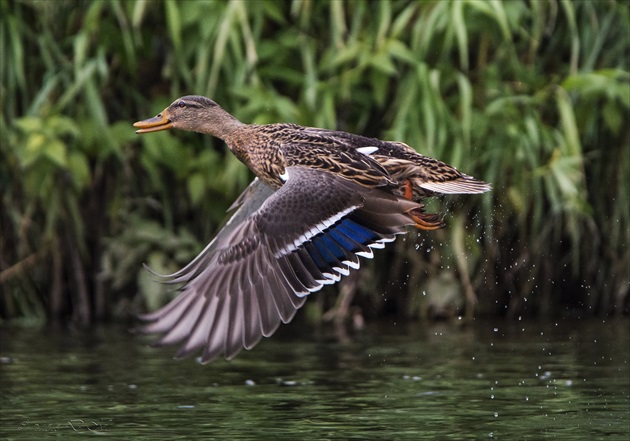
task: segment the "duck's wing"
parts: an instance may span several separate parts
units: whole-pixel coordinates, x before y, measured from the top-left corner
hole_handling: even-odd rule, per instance
[[[415,222],[406,213],[417,208],[418,204],[395,196],[386,190],[366,187],[329,172],[300,166],[286,168],[287,181],[284,186],[266,198],[257,209],[244,218],[235,218],[190,265],[170,276],[165,276],[165,281],[184,284],[178,297],[159,310],[141,317],[147,322],[139,331],[162,334],[158,345],[182,343],[175,357],[184,357],[202,349],[202,362],[209,362],[223,353],[227,359],[234,357],[242,348],[250,349],[264,336],[270,336],[282,322],[289,322],[311,292],[319,290],[323,285],[335,283],[352,268],[359,268],[359,256],[372,257],[372,248],[381,248]],[[246,197],[239,211],[247,212],[254,205]]]
[[[226,225],[243,218],[259,208],[260,206],[275,190],[270,187],[258,178],[255,178],[242,193],[238,197],[227,210],[229,212],[238,208],[239,210],[228,221]]]
[[[394,186],[398,184],[381,164],[370,155],[379,149],[372,146],[365,146],[357,148],[341,144],[335,144],[329,137],[318,141],[312,139],[299,141],[295,140],[282,144],[281,150],[285,163],[290,166],[303,166],[316,169],[325,170],[333,174],[338,175],[367,187],[375,187]]]
[[[384,141],[344,132],[315,128],[306,128],[304,132],[312,137],[282,147],[285,155],[289,160],[294,153],[298,161],[316,163],[318,167],[323,167],[357,181],[366,186],[391,185],[402,185],[406,180],[411,180],[419,195],[423,197],[435,194],[483,193],[491,190],[492,185],[462,173],[455,168],[441,161],[421,154],[405,143],[394,141]],[[324,140],[324,145],[317,145],[317,140]],[[314,145],[308,145],[309,141]]]
[[[258,178],[255,178],[228,209],[230,211],[237,209],[224,226],[198,256],[182,269],[170,275],[163,275],[155,272],[145,265],[146,269],[154,275],[161,279],[163,283],[173,284],[185,282],[195,277],[211,260],[217,249],[219,249],[230,239],[232,231],[242,223],[254,212],[259,209],[265,200],[276,191],[270,187]],[[152,315],[141,315],[141,319]]]
[[[443,194],[468,194],[483,193],[491,190],[491,185],[461,172],[452,166],[436,159],[420,154],[407,145],[401,142],[387,141],[380,145],[374,156],[387,170],[393,178],[402,182],[409,179],[418,190],[426,190],[428,196],[434,193]]]

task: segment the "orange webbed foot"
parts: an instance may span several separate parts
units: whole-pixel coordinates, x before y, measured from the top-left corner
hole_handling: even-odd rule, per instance
[[[421,230],[430,231],[440,229],[446,226],[438,214],[430,214],[424,213],[423,208],[417,208],[408,212],[408,213],[413,220],[416,224],[415,227]]]
[[[435,214],[428,214],[424,212],[424,205],[407,212],[416,224],[415,227],[421,230],[431,231],[439,229],[445,226],[439,215]],[[413,185],[410,179],[404,181],[403,186],[404,190],[403,193],[403,197],[409,200],[413,200]]]

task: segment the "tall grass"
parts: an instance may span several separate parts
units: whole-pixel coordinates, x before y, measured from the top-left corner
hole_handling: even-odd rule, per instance
[[[124,315],[148,302],[152,308],[168,295],[145,278],[141,262],[166,271],[187,262],[219,226],[227,206],[252,177],[216,140],[186,133],[163,133],[135,138],[130,123],[158,112],[177,96],[192,93],[211,96],[243,121],[261,123],[281,121],[338,129],[406,142],[424,154],[439,158],[493,184],[494,191],[487,196],[450,198],[432,202],[432,208],[448,210],[446,230],[401,240],[392,254],[379,257],[394,262],[386,272],[371,266],[358,277],[359,304],[379,315],[393,309],[407,315],[474,313],[511,315],[596,314],[629,310],[630,263],[630,136],[626,126],[630,107],[629,40],[630,17],[625,2],[425,1],[336,2],[292,1],[41,2],[0,0],[1,143],[0,180],[2,187],[0,281],[4,292],[1,317],[67,318],[84,323],[109,315]],[[331,290],[314,306],[330,304]]]

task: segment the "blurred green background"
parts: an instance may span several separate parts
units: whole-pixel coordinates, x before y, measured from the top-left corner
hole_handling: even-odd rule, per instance
[[[408,143],[423,154],[441,159],[493,185],[492,194],[436,199],[429,208],[447,211],[447,228],[436,232],[413,232],[382,253],[341,287],[313,295],[306,316],[316,319],[354,292],[353,308],[369,318],[390,314],[407,317],[494,315],[517,317],[589,316],[628,313],[630,281],[630,15],[627,1],[279,1],[0,1],[1,98],[0,191],[0,320],[39,323],[49,320],[87,325],[102,319],[127,319],[148,308],[153,309],[174,295],[152,281],[141,263],[165,273],[190,261],[219,228],[227,208],[253,177],[217,140],[196,134],[173,132],[136,137],[131,123],[154,115],[181,94],[208,95],[245,123],[287,122],[337,129]]]

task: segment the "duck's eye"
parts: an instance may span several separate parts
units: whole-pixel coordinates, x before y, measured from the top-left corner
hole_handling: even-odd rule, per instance
[[[179,101],[181,102],[178,102],[177,106],[180,108],[184,108],[186,107],[186,103],[183,101]]]

